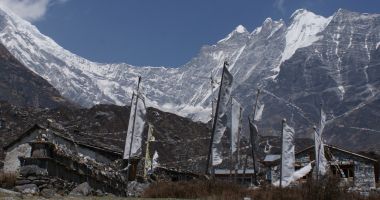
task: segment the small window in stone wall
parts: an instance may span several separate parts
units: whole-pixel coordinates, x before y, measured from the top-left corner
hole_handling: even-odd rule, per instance
[[[347,179],[348,178],[353,178],[354,176],[354,167],[350,167],[348,168],[344,168],[343,171]]]
[[[354,173],[355,169],[353,165],[342,165],[340,166],[331,166],[331,171],[332,171],[334,175],[340,175],[338,176],[342,177],[342,173],[341,173],[342,171],[345,177],[343,178],[354,178]]]

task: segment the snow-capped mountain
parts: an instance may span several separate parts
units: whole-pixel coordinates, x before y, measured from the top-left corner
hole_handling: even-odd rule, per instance
[[[223,62],[227,59],[230,64],[229,68],[235,78],[233,95],[245,106],[245,118],[251,110],[257,87],[263,88],[260,100],[263,109],[260,129],[269,134],[278,131],[282,117],[290,118],[305,134],[318,120],[319,104],[324,102],[324,108],[329,115],[331,127],[346,127],[343,122],[338,126],[337,122],[347,117],[354,119],[364,110],[372,106],[378,112],[371,112],[351,126],[362,131],[373,131],[380,130],[380,124],[370,120],[379,116],[379,88],[380,74],[379,70],[380,44],[380,14],[361,14],[340,9],[330,17],[323,17],[303,9],[295,11],[287,24],[282,20],[277,21],[267,18],[261,26],[250,32],[240,25],[223,39],[213,45],[204,46],[196,56],[183,66],[176,68],[154,67],[137,67],[126,64],[107,64],[91,62],[64,49],[52,40],[40,33],[36,27],[4,8],[0,12],[0,40],[12,54],[31,70],[45,79],[60,91],[63,96],[85,107],[101,103],[109,103],[121,105],[128,104],[138,76],[142,75],[143,83],[149,101],[147,105],[197,120],[209,121],[211,111],[211,93],[210,75],[219,81]],[[331,133],[331,138],[337,136]]]
[[[230,69],[234,75],[240,77],[235,86],[242,84],[254,74],[265,82],[266,78],[273,79],[278,73],[281,61],[291,56],[297,48],[309,45],[318,38],[316,34],[324,28],[329,20],[304,10],[299,10],[292,16],[293,22],[288,29],[283,21],[274,21],[269,18],[264,22],[262,26],[249,33],[241,24],[225,38],[221,40],[215,45],[203,47],[199,55],[183,66],[178,68],[152,67],[136,67],[126,64],[105,64],[92,62],[71,53],[61,47],[51,39],[41,34],[35,26],[13,14],[4,7],[0,12],[1,19],[0,32],[0,40],[12,53],[18,59],[33,71],[47,80],[62,93],[62,95],[81,105],[88,106],[100,103],[111,103],[121,105],[128,104],[138,75],[142,76],[151,106],[178,113],[184,115],[201,112],[206,115],[193,116],[203,121],[209,119],[210,107],[210,85],[209,77],[212,73],[218,80],[223,61],[227,59],[231,62]],[[301,34],[302,38],[298,40],[295,34]],[[309,23],[315,19],[318,21]]]

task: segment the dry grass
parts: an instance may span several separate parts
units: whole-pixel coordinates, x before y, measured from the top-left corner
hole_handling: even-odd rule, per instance
[[[207,197],[211,199],[213,198],[222,199],[232,199],[230,200],[238,199],[242,199],[246,193],[246,189],[238,185],[231,183],[227,182],[201,181],[185,181],[181,182],[158,182],[151,185],[148,189],[144,191],[143,197],[156,198],[203,198]]]
[[[15,173],[8,173],[0,172],[0,187],[5,188],[10,188],[14,187],[17,177],[17,174]]]
[[[238,199],[243,199],[243,197],[250,197],[256,200],[337,200],[371,200],[380,199],[380,195],[365,197],[355,193],[350,193],[343,187],[338,187],[339,180],[334,178],[329,178],[318,182],[311,180],[307,181],[305,184],[291,188],[284,188],[282,189],[269,186],[265,186],[255,190],[250,190],[241,186],[228,182],[199,181],[177,182],[160,182],[153,184],[144,192],[143,197],[156,198],[190,198],[213,199],[227,199],[231,200]]]

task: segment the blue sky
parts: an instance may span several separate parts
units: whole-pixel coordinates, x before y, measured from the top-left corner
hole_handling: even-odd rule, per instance
[[[268,17],[277,20],[282,18],[287,21],[292,13],[299,8],[304,8],[324,16],[331,16],[339,7],[354,11],[373,13],[380,13],[380,1],[374,0],[266,0],[259,1],[253,0],[124,0],[21,0],[23,1],[40,2],[41,6],[45,6],[45,10],[36,10],[37,16],[25,17],[39,28],[42,33],[49,36],[62,46],[72,52],[93,61],[110,63],[123,62],[139,66],[179,66],[184,64],[197,54],[203,45],[214,44],[233,30],[237,25],[241,24],[251,31],[262,23]],[[14,0],[0,0],[5,2]]]

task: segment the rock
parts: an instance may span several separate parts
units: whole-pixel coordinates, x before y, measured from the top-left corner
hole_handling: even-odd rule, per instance
[[[28,178],[26,179],[33,181],[39,178],[36,177],[34,176],[28,176]]]
[[[136,181],[132,181],[128,183],[128,196],[134,197],[138,197],[141,196],[141,195],[145,189],[149,186],[149,183],[140,183]]]
[[[51,198],[55,196],[56,195],[56,191],[54,189],[50,189],[46,188],[42,190],[40,194],[44,197],[47,198]]]
[[[31,182],[31,181],[27,179],[24,179],[20,180],[16,180],[15,185],[21,185],[30,184]]]
[[[15,190],[22,193],[23,194],[37,194],[39,191],[38,187],[36,186],[38,185],[32,184],[25,184],[27,185],[23,185],[17,186],[16,185]]]
[[[0,196],[21,196],[21,193],[5,189],[1,188],[0,189]]]
[[[48,186],[51,186],[47,184],[42,184],[44,185],[40,185],[37,187],[41,190],[47,188],[52,188]]]
[[[41,168],[36,165],[28,165],[26,166],[22,166],[20,169],[20,174],[25,177],[36,175],[38,176],[42,175],[43,176],[48,174],[47,170]]]
[[[38,180],[34,180],[33,183],[39,186],[42,185],[49,183],[49,181],[47,180],[36,179]]]
[[[101,197],[106,195],[103,193],[104,192],[99,189],[98,188],[95,192],[96,197],[97,196],[100,196]]]
[[[91,194],[92,190],[92,189],[88,183],[86,182],[83,183],[74,188],[69,194],[69,195],[80,196],[87,196]]]

